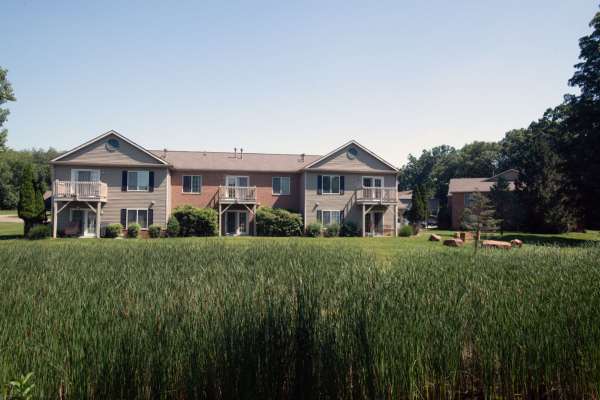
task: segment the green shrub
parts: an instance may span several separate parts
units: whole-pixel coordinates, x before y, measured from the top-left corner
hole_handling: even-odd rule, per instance
[[[29,230],[27,234],[27,238],[33,240],[43,239],[47,238],[51,236],[51,225],[41,224],[40,225],[36,225]]]
[[[168,219],[166,231],[168,237],[177,237],[180,233],[180,226],[179,222],[177,218],[173,216],[172,216]]]
[[[335,223],[328,225],[325,229],[325,236],[330,237],[335,237],[339,236],[340,232],[340,225],[336,223]]]
[[[409,237],[413,235],[413,227],[409,225],[405,225],[401,227],[399,231],[399,236],[404,237]]]
[[[188,205],[184,205],[174,209],[173,216],[178,220],[180,228],[180,236],[214,236],[217,234],[218,226],[218,215],[217,211],[211,208],[198,208]]]
[[[256,214],[257,234],[261,236],[301,236],[303,224],[301,215],[281,208],[259,207]]]
[[[344,221],[341,227],[339,235],[345,237],[351,237],[360,236],[360,230],[357,225],[357,224],[352,221]]]
[[[140,225],[136,223],[131,223],[133,224],[129,224],[127,228],[127,234],[128,238],[137,238],[139,235],[141,229]]]
[[[106,226],[104,234],[105,239],[106,238],[114,238],[119,237],[123,229],[123,226],[119,223],[114,223]]]
[[[310,237],[320,237],[322,234],[323,227],[321,223],[317,222],[316,222],[309,224],[306,229],[306,235]]]
[[[150,225],[148,229],[149,237],[152,238],[161,238],[162,228],[160,225],[154,224],[152,225]]]

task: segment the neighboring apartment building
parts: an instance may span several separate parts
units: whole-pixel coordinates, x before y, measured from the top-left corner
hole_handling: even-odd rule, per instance
[[[397,231],[398,203],[396,184],[398,169],[355,141],[351,141],[324,156],[297,154],[269,154],[234,152],[147,150],[114,131],[110,131],[81,145],[51,161],[53,177],[53,236],[65,232],[74,232],[81,236],[99,237],[105,226],[111,223],[121,223],[125,228],[129,223],[138,222],[145,230],[151,223],[165,226],[173,208],[184,204],[213,208],[219,212],[219,233],[223,235],[247,235],[256,233],[255,217],[257,208],[261,206],[285,208],[302,214],[305,225],[318,221],[326,225],[350,220],[357,224],[364,236],[395,235]]]
[[[451,217],[451,227],[456,230],[460,229],[464,210],[469,206],[472,196],[476,192],[485,193],[489,193],[491,189],[501,176],[509,183],[509,189],[513,191],[515,187],[514,183],[518,177],[518,170],[510,169],[488,178],[459,178],[451,179],[449,183],[448,200],[448,204]]]

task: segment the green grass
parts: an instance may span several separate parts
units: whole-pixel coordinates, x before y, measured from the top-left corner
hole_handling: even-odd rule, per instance
[[[17,210],[0,210],[0,215],[17,215]]]
[[[329,398],[333,399],[535,397],[568,398],[598,398],[600,385],[600,245],[558,248],[533,245],[513,251],[480,251],[475,259],[469,249],[449,249],[420,237],[407,239],[209,239],[4,241],[0,245],[0,383],[33,370],[37,398],[56,398],[61,386],[69,399],[141,399],[154,398],[195,399],[288,399]]]

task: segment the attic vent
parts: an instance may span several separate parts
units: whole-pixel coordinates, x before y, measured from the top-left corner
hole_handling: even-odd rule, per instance
[[[358,153],[357,149],[354,147],[350,147],[347,152],[347,157],[350,159],[355,159]]]
[[[105,145],[107,151],[112,152],[116,150],[120,147],[120,144],[118,140],[113,138],[107,141]]]

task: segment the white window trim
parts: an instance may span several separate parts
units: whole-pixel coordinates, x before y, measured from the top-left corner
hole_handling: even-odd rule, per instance
[[[127,192],[149,192],[149,187],[150,183],[149,180],[150,175],[150,171],[146,170],[127,170]],[[141,189],[129,189],[129,175],[130,171],[132,174],[133,172],[137,173],[144,172],[148,174],[148,188],[144,190],[145,189],[139,190]],[[139,187],[139,183],[138,186],[136,187]]]
[[[362,176],[361,183],[362,187],[365,188],[383,188],[385,187],[384,178],[383,176]],[[373,186],[370,187],[364,186],[364,179],[367,178],[371,180],[374,185],[375,178],[376,179],[380,179],[381,181],[382,186],[379,187]]]
[[[99,169],[92,169],[78,168],[74,168],[72,169],[71,170],[71,181],[73,182],[78,181],[74,178],[76,178],[77,174],[79,171],[90,172],[92,176],[95,174],[98,176],[98,181],[100,181],[101,174]]]
[[[287,196],[291,195],[291,177],[289,176],[273,176],[272,179],[272,195],[277,196]],[[280,180],[280,192],[282,187],[281,182],[282,179],[287,179],[288,181],[288,189],[289,189],[288,193],[282,193],[284,192],[276,193],[273,190],[273,183],[275,178],[279,178]]]
[[[129,224],[128,217],[129,211],[136,211],[136,223],[138,223],[139,225],[138,219],[139,221],[139,216],[137,212],[146,210],[147,222],[147,228],[141,227],[141,224],[140,224],[141,230],[147,230],[149,225],[150,225],[148,220],[149,214],[149,209],[147,208],[126,208],[125,229],[127,229]]]
[[[193,194],[200,194],[202,193],[203,185],[203,179],[202,175],[182,175],[181,178],[181,193],[186,195]],[[192,191],[188,192],[184,192],[184,177],[187,177],[185,176],[193,177],[197,176],[200,180],[199,191],[197,192]],[[190,189],[194,186],[191,184]]]
[[[320,221],[323,226],[326,226],[331,225],[331,221],[329,225],[325,225],[324,220],[323,213],[326,212],[332,213],[333,212],[337,212],[338,214],[338,218],[339,222],[337,222],[340,226],[342,222],[341,219],[341,212],[340,210],[322,209],[321,212],[321,221]],[[331,213],[330,215],[330,222],[331,220]]]
[[[340,195],[341,193],[341,175],[322,175],[322,181],[321,194],[324,195]],[[325,192],[324,189],[324,178],[329,176],[330,180],[330,189],[332,186],[332,178],[334,177],[338,177],[338,192]]]
[[[248,186],[246,187],[250,187],[250,181],[249,176],[235,175],[227,175],[225,179],[225,186],[228,186],[227,182],[229,178],[235,178],[235,186],[230,186],[233,187],[243,187],[237,185],[238,178],[246,178],[248,183]]]

